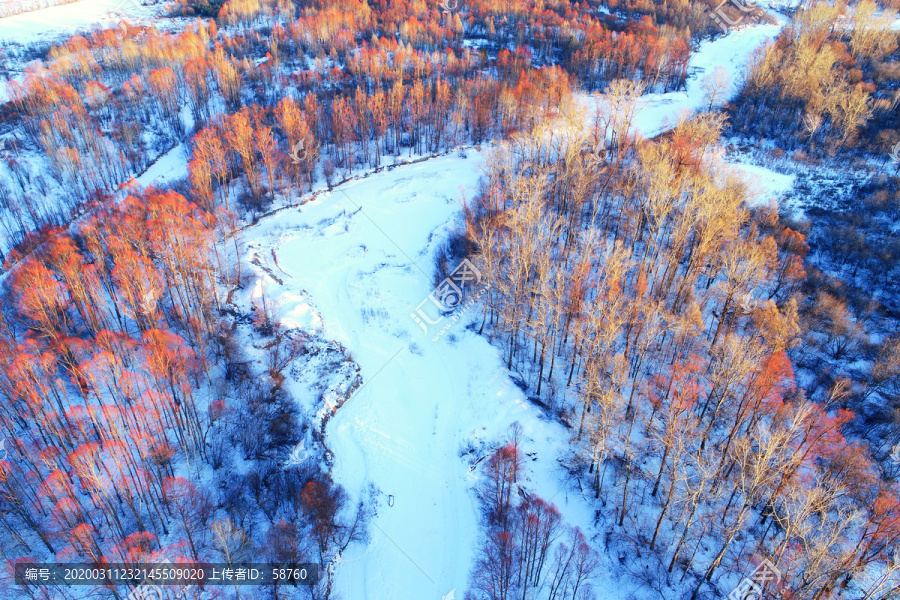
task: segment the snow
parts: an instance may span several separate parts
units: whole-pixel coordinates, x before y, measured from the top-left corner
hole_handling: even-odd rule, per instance
[[[744,179],[750,187],[751,205],[765,204],[772,199],[778,200],[793,189],[796,175],[782,174],[764,167],[738,162],[728,162],[732,167],[736,168],[745,175]]]
[[[143,5],[137,0],[80,0],[70,4],[56,6],[11,16],[0,19],[0,41],[12,41],[23,44],[49,37],[58,37],[72,35],[78,32],[96,27],[106,28],[111,27],[123,19],[136,20],[152,17],[157,7]]]
[[[460,188],[471,198],[479,176],[477,151],[464,158],[450,155],[388,171],[347,184],[295,210],[279,213],[244,231],[249,246],[273,257],[286,275],[281,285],[261,267],[257,271],[271,299],[280,303],[282,320],[288,323],[322,323],[324,335],[345,345],[361,368],[364,384],[336,413],[327,427],[326,444],[335,455],[333,477],[358,499],[372,483],[380,493],[378,512],[370,527],[371,543],[349,547],[337,569],[337,589],[344,597],[358,599],[435,598],[465,591],[480,533],[473,489],[479,470],[470,471],[469,464],[506,440],[512,423],[521,423],[525,434],[524,451],[538,453],[528,467],[533,473],[533,491],[557,504],[570,522],[584,526],[591,511],[586,503],[563,492],[556,461],[570,435],[560,424],[548,422],[511,381],[495,348],[486,339],[463,326],[469,321],[480,322],[481,310],[474,305],[454,324],[447,319],[424,332],[410,316],[433,289],[433,254],[452,229],[460,211],[458,199]],[[468,459],[461,458],[465,449],[477,449]],[[431,340],[448,323],[447,334]],[[387,495],[394,495],[393,507],[388,505]]]
[[[138,183],[143,187],[153,186],[158,188],[162,188],[188,176],[187,166],[188,162],[188,152],[185,144],[179,144],[161,156],[142,174],[136,178]]]
[[[771,10],[775,10],[783,13],[789,11],[798,9],[802,3],[801,0],[754,0],[752,4]]]
[[[327,427],[326,444],[334,455],[333,477],[356,498],[363,498],[371,484],[378,492],[378,510],[369,528],[370,542],[350,546],[337,566],[337,591],[349,599],[435,598],[466,589],[475,552],[482,536],[473,490],[484,462],[473,468],[476,461],[507,440],[514,422],[524,429],[523,453],[533,455],[529,490],[558,505],[566,521],[594,534],[591,502],[567,487],[556,459],[564,455],[572,432],[550,420],[516,388],[496,348],[466,325],[480,323],[481,313],[477,304],[462,312],[459,322],[447,318],[423,331],[411,316],[434,288],[433,255],[458,221],[460,192],[471,198],[478,182],[480,153],[470,151],[468,158],[446,156],[381,172],[341,186],[301,206],[265,218],[243,232],[260,282],[253,296],[265,294],[281,306],[280,318],[285,324],[314,330],[346,347],[360,367],[364,384],[335,414]],[[758,166],[733,164],[760,183],[759,202],[790,188],[794,178]],[[599,598],[623,598],[626,594],[612,575],[615,568],[610,562],[597,579]],[[604,556],[601,539],[593,541]]]

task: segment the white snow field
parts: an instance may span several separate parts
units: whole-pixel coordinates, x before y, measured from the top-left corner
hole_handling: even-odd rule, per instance
[[[162,188],[171,183],[188,177],[188,165],[189,159],[188,148],[182,143],[160,156],[146,171],[136,178],[138,183],[144,187],[153,186]]]
[[[410,316],[433,289],[432,255],[456,221],[461,190],[471,198],[479,175],[479,154],[472,152],[468,158],[440,157],[352,182],[301,207],[265,219],[245,232],[248,249],[262,261],[276,253],[266,266],[284,280],[283,286],[258,268],[270,298],[280,303],[284,322],[309,324],[309,301],[324,323],[324,335],[345,345],[361,368],[364,384],[339,410],[328,424],[326,442],[335,455],[334,476],[356,499],[373,483],[380,493],[377,514],[370,526],[370,545],[351,545],[337,567],[337,590],[350,600],[438,599],[452,592],[459,599],[465,590],[479,537],[477,509],[471,489],[477,475],[468,466],[508,436],[510,426],[517,421],[525,428],[524,451],[538,454],[526,468],[533,474],[531,490],[558,505],[569,522],[584,525],[591,510],[586,503],[565,493],[556,473],[556,460],[569,435],[561,425],[543,420],[539,410],[525,401],[489,341],[464,327],[467,321],[480,322],[481,312],[475,307],[433,342],[432,338],[450,321],[446,319],[425,333]],[[489,446],[463,458],[464,447],[487,442]]]
[[[753,204],[765,204],[772,200],[776,201],[793,188],[796,176],[779,173],[770,169],[760,166],[739,162],[729,162],[728,164],[742,172],[745,180],[748,184]]]
[[[42,39],[55,38],[64,35],[72,35],[78,32],[95,27],[108,28],[114,26],[124,19],[139,21],[151,17],[160,6],[146,6],[138,0],[79,0],[74,3],[56,6],[2,18],[0,18],[0,41],[13,41],[24,44]]]
[[[377,514],[369,525],[370,542],[351,545],[336,568],[336,592],[351,600],[462,598],[481,536],[473,487],[480,471],[470,465],[507,439],[513,422],[524,427],[523,451],[531,456],[529,490],[558,506],[568,524],[580,526],[591,537],[594,506],[576,493],[568,493],[556,458],[562,456],[571,434],[562,425],[550,421],[515,387],[495,347],[464,325],[482,320],[477,304],[436,341],[431,340],[448,322],[448,318],[424,332],[410,316],[434,288],[433,255],[460,217],[459,197],[472,198],[479,178],[480,153],[470,152],[468,158],[445,156],[384,171],[341,186],[298,208],[280,211],[244,231],[248,254],[262,263],[255,269],[267,296],[281,304],[281,318],[288,325],[321,324],[323,336],[342,342],[362,369],[363,385],[335,414],[326,429],[326,443],[334,455],[333,477],[358,501],[372,485],[379,493]],[[683,109],[700,109],[703,100],[698,81],[717,64],[727,67],[733,84],[753,49],[776,36],[782,24],[750,27],[703,46],[691,61],[692,75],[687,92],[652,96],[637,120],[643,135],[655,135],[674,125]],[[615,567],[604,555],[601,539],[593,539],[604,562],[595,584],[598,598],[625,598],[634,589],[616,580]],[[779,180],[777,192],[787,184]]]

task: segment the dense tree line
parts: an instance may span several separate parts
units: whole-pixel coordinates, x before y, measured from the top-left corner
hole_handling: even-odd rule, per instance
[[[191,177],[203,202],[208,202],[213,179],[220,189],[238,175],[246,175],[252,205],[259,206],[264,180],[270,198],[285,173],[294,184],[313,185],[318,167],[329,181],[336,169],[346,173],[359,166],[380,166],[385,155],[397,156],[402,152],[435,153],[462,143],[477,143],[530,126],[553,113],[570,94],[570,77],[558,67],[532,68],[528,50],[504,51],[493,61],[472,50],[431,55],[388,40],[367,42],[342,66],[327,67],[317,59],[315,68],[294,73],[290,82],[277,69],[291,47],[287,44],[258,67],[225,51],[225,44],[243,48],[241,41],[211,42],[216,25],[200,23],[176,35],[150,30],[106,30],[89,40],[78,36],[50,53],[55,59],[48,70],[33,70],[11,91],[23,118],[25,140],[40,149],[50,164],[49,174],[66,192],[48,198],[35,192],[52,187],[43,174],[13,161],[14,187],[0,186],[4,209],[3,226],[14,243],[21,243],[31,229],[63,223],[97,197],[113,190],[130,175],[146,168],[161,150],[183,138],[189,126],[182,108],[188,105],[195,128],[208,123],[195,140]],[[223,124],[236,126],[226,138]],[[251,99],[270,107],[262,110]]]
[[[710,28],[708,16],[686,3],[649,3],[621,8],[625,16],[614,16],[587,2],[518,0],[501,3],[481,0],[456,4],[454,10],[446,10],[439,4],[387,1],[364,3],[353,0],[339,3],[314,2],[301,6],[270,0],[266,2],[226,1],[219,14],[219,20],[228,25],[271,26],[274,32],[285,22],[290,41],[308,54],[325,58],[334,50],[341,60],[364,40],[396,31],[399,41],[427,53],[444,52],[448,47],[457,50],[464,39],[481,39],[498,49],[519,45],[530,46],[540,64],[560,64],[579,76],[591,90],[617,77],[637,77],[665,89],[674,89],[683,84],[691,32]],[[186,5],[180,13],[193,14]]]
[[[512,80],[508,86],[489,77],[479,77],[452,87],[446,81],[438,80],[427,87],[419,80],[409,87],[398,79],[387,91],[377,88],[370,94],[358,87],[352,96],[333,96],[328,106],[321,106],[316,95],[308,92],[301,102],[285,96],[271,110],[252,105],[215,121],[194,137],[194,159],[190,164],[190,174],[195,193],[207,204],[218,196],[227,207],[230,183],[237,176],[245,176],[251,197],[258,204],[264,186],[271,196],[284,180],[301,191],[313,184],[318,161],[325,146],[328,158],[322,162],[322,173],[330,186],[336,169],[348,174],[356,165],[380,167],[384,156],[397,156],[405,144],[410,153],[428,154],[454,147],[463,142],[478,142],[519,129],[530,129],[537,122],[552,115],[569,97],[567,78],[559,69],[543,69]]]
[[[875,130],[866,132],[873,137],[896,111],[897,97],[891,89],[890,74],[878,74],[892,62],[889,57],[897,48],[897,34],[889,28],[894,19],[894,12],[889,10],[877,15],[875,2],[863,0],[850,9],[825,3],[817,3],[799,12],[794,23],[782,32],[773,44],[759,49],[752,60],[748,77],[731,113],[735,131],[754,137],[778,139],[786,148],[800,148],[815,154],[834,154],[838,149],[874,145],[860,135],[868,121],[876,115]]]
[[[225,2],[216,21],[197,21],[176,34],[129,24],[77,36],[51,49],[42,65],[27,67],[23,82],[11,82],[10,91],[22,125],[23,148],[45,157],[49,169],[35,169],[17,158],[7,165],[12,177],[0,186],[0,221],[12,245],[21,244],[32,230],[65,224],[93,201],[146,168],[195,129],[251,104],[273,107],[285,98],[300,103],[314,93],[318,115],[305,115],[314,127],[302,169],[308,184],[313,182],[316,158],[324,174],[361,165],[380,165],[383,156],[408,151],[426,153],[527,129],[561,99],[576,80],[595,90],[618,78],[641,80],[651,89],[678,89],[686,78],[690,28],[672,27],[669,21],[697,11],[686,4],[670,5],[662,13],[643,5],[625,17],[614,17],[587,3],[554,2],[549,4],[518,0],[512,3],[474,2],[450,12],[420,3],[314,3],[302,6],[281,2]],[[286,147],[271,115],[265,122],[275,133],[281,156],[290,157],[294,143]],[[257,206],[263,189],[254,185],[247,193]],[[300,178],[295,160],[281,169]],[[209,14],[209,4],[197,14]]]
[[[882,182],[865,188],[845,206],[827,206],[813,211],[814,221],[802,224],[814,249],[809,258],[808,274],[801,288],[800,311],[804,342],[791,351],[791,357],[804,377],[804,387],[811,397],[830,406],[851,409],[858,415],[848,426],[856,435],[869,441],[886,476],[896,477],[899,464],[891,458],[892,450],[900,441],[900,340],[897,335],[900,313],[898,303],[898,254],[900,238],[891,225],[898,216],[897,178],[887,178]]]
[[[832,197],[814,198],[805,209],[809,219],[793,221],[791,214],[782,214],[783,223],[808,235],[807,273],[797,294],[803,341],[789,352],[810,397],[832,409],[852,409],[856,416],[846,427],[856,436],[867,441],[881,462],[878,466],[888,477],[895,477],[897,465],[890,458],[892,447],[900,442],[897,327],[900,322],[896,296],[898,238],[892,225],[897,215],[897,173],[891,155],[900,138],[900,113],[897,109],[897,34],[890,29],[895,12],[881,9],[873,2],[863,1],[847,8],[818,3],[799,12],[795,24],[757,55],[743,90],[728,111],[738,134],[757,139],[774,138],[785,148],[797,148],[790,157],[815,169],[840,169],[872,151],[880,173]],[[775,149],[775,156],[784,156],[783,150]]]
[[[763,559],[777,566],[784,579],[764,593],[816,600],[838,596],[849,585],[858,597],[881,598],[897,593],[897,566],[892,558],[900,530],[897,487],[881,477],[865,443],[846,438],[843,432],[854,413],[808,400],[796,384],[788,354],[801,335],[797,298],[805,273],[803,260],[808,248],[803,235],[782,225],[768,209],[748,209],[744,185],[711,155],[723,123],[720,115],[708,114],[683,123],[657,141],[640,143],[608,136],[608,130],[623,131],[633,112],[634,88],[623,84],[619,98],[591,132],[567,137],[517,136],[489,161],[487,180],[468,217],[468,236],[487,286],[483,328],[501,349],[508,367],[520,375],[534,398],[557,411],[572,430],[573,467],[597,500],[597,516],[609,527],[608,544],[626,555],[644,557],[630,575],[657,590],[686,587],[694,598],[711,588],[725,595]]]
[[[211,228],[207,218],[178,195],[170,193],[128,200],[87,220],[76,237],[59,230],[12,270],[5,294],[15,301],[15,310],[4,312],[2,390],[6,410],[2,414],[3,435],[12,453],[2,464],[4,528],[28,554],[40,551],[30,537],[35,536],[47,552],[95,562],[126,557],[132,546],[140,547],[167,530],[165,484],[176,477],[174,455],[203,458],[210,424],[193,393],[204,370],[204,345],[209,337],[214,296]]]
[[[147,563],[178,559],[235,563],[263,558],[278,562],[315,562],[322,566],[322,585],[305,590],[311,598],[328,598],[331,584],[329,565],[334,554],[359,535],[362,513],[347,506],[345,495],[314,462],[283,466],[290,451],[307,434],[293,399],[281,387],[284,369],[304,351],[304,343],[273,322],[271,307],[258,307],[255,329],[267,346],[264,372],[253,372],[219,309],[218,285],[235,277],[218,242],[217,218],[174,192],[150,192],[96,208],[71,231],[53,230],[27,257],[11,256],[12,266],[3,291],[6,308],[0,318],[0,433],[7,451],[0,463],[0,516],[6,557],[93,563]],[[85,597],[124,597],[129,590],[84,588]],[[24,586],[30,598],[42,598],[47,588]],[[235,469],[235,460],[253,461],[254,468]]]

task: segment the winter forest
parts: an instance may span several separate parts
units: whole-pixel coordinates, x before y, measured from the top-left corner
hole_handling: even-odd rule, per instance
[[[14,0],[0,7],[0,600],[897,600],[900,585],[900,2],[887,0],[175,0]],[[154,577],[112,578],[118,566],[144,572],[160,565],[227,569],[229,577],[164,583]],[[79,567],[99,575],[88,581],[48,581],[32,566]],[[284,581],[249,582],[231,575],[251,566],[293,574]]]

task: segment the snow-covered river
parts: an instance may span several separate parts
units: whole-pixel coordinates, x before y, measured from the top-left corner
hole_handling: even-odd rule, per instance
[[[286,276],[281,284],[257,269],[270,297],[281,303],[283,319],[292,324],[320,323],[326,337],[341,341],[361,368],[364,383],[327,425],[327,444],[335,455],[334,478],[357,499],[372,484],[381,494],[368,545],[353,545],[337,568],[337,591],[350,600],[436,599],[464,594],[479,536],[473,486],[477,473],[468,469],[473,456],[460,456],[467,446],[504,442],[512,423],[519,422],[525,431],[524,450],[537,458],[528,464],[534,492],[558,505],[566,520],[590,530],[591,508],[585,500],[565,492],[555,458],[569,436],[561,426],[546,422],[509,378],[495,349],[483,338],[465,329],[466,320],[481,319],[476,308],[435,342],[430,338],[445,322],[424,333],[410,316],[433,289],[433,255],[460,215],[459,195],[473,196],[479,176],[480,154],[471,151],[467,157],[445,156],[383,172],[344,185],[299,208],[277,213],[245,231],[248,247],[257,258],[275,256]],[[704,100],[698,82],[715,66],[723,66],[736,84],[752,50],[776,35],[782,24],[750,27],[703,46],[691,61],[692,78],[686,92],[648,96],[635,124],[646,135],[654,135],[676,123],[682,111],[699,108]],[[609,577],[600,582],[599,597],[616,598],[625,595]]]
[[[354,497],[364,493],[371,482],[382,492],[368,547],[353,546],[338,566],[338,589],[347,598],[439,598],[465,586],[477,537],[476,510],[470,489],[474,479],[460,453],[470,439],[502,440],[509,425],[516,420],[545,436],[531,444],[550,459],[546,444],[566,438],[561,428],[536,427],[538,415],[508,378],[493,348],[482,338],[464,329],[462,319],[435,342],[431,339],[445,323],[433,326],[427,336],[409,315],[432,290],[432,256],[459,213],[458,197],[462,189],[470,198],[478,181],[479,154],[470,153],[468,158],[443,157],[386,172],[347,185],[296,210],[265,220],[248,232],[247,242],[260,258],[275,252],[280,268],[289,275],[283,286],[260,271],[270,297],[281,303],[283,319],[293,324],[309,323],[311,304],[324,325],[324,335],[345,345],[361,368],[364,384],[338,411],[327,427],[327,445],[335,454],[334,476]],[[552,496],[557,492],[548,488],[540,493]]]

